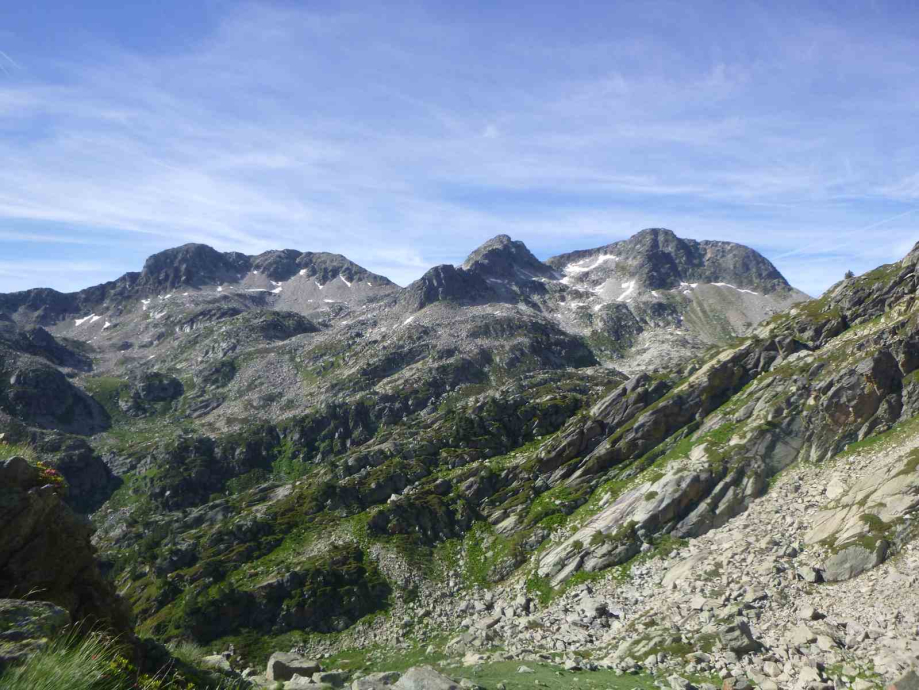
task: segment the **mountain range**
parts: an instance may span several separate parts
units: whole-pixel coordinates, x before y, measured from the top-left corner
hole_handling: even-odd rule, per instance
[[[872,687],[907,670],[919,656],[913,639],[919,608],[908,601],[867,605],[826,594],[885,568],[892,592],[912,557],[919,405],[918,247],[899,262],[841,281],[816,301],[794,289],[765,257],[739,244],[681,239],[667,229],[647,229],[624,241],[539,260],[521,243],[501,234],[474,250],[461,266],[437,265],[404,289],[338,255],[284,250],[248,256],[190,244],[151,256],[140,272],[68,295],[43,288],[0,296],[0,448],[25,449],[61,475],[67,487],[59,500],[94,523],[99,573],[134,614],[136,634],[166,641],[186,640],[219,652],[232,644],[234,664],[263,665],[273,651],[292,649],[292,659],[327,655],[346,670],[384,671],[396,658],[422,652],[433,661],[556,663],[568,673],[593,668],[688,684],[730,680],[734,687]],[[49,600],[72,611],[85,610],[36,575],[34,585],[55,593]],[[7,517],[12,531],[37,529],[24,509]],[[11,596],[2,570],[12,557],[0,538],[0,596]],[[248,681],[270,687],[268,674],[248,673]]]
[[[404,289],[338,255],[284,250],[253,256],[219,252],[203,245],[186,245],[150,256],[141,272],[68,295],[41,288],[0,296],[1,333],[9,344],[35,336],[82,343],[75,351],[92,354],[92,372],[86,371],[87,358],[65,362],[61,353],[49,362],[92,385],[101,375],[132,378],[168,374],[195,390],[189,397],[189,415],[228,428],[239,418],[277,419],[328,400],[413,386],[439,396],[461,384],[482,384],[505,374],[530,370],[609,365],[628,373],[672,367],[713,345],[743,335],[764,318],[807,297],[792,288],[763,256],[738,244],[681,240],[668,230],[651,229],[624,241],[539,262],[522,243],[500,235],[475,250],[461,267],[437,266]],[[82,423],[89,434],[105,426],[101,414],[74,397],[55,394],[58,409],[78,408],[74,421],[58,423],[62,430],[75,431]],[[268,359],[238,356],[253,347],[270,348],[275,356]],[[62,392],[66,383],[50,369],[41,376],[56,378]],[[217,367],[221,386],[207,386]],[[333,364],[335,376],[320,375]],[[38,412],[22,412],[37,421]]]

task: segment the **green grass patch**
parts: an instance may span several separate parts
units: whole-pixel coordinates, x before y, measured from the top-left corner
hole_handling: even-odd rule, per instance
[[[469,679],[488,690],[494,690],[499,683],[503,683],[507,690],[531,690],[537,686],[546,690],[568,690],[579,687],[589,687],[604,688],[608,690],[649,690],[656,687],[652,675],[617,675],[615,671],[603,670],[591,672],[565,672],[559,666],[541,663],[510,661],[485,664],[477,669],[460,667],[443,669],[447,675]],[[535,672],[522,674],[516,671],[523,664]]]
[[[35,464],[38,460],[37,453],[32,445],[24,443],[6,443],[0,442],[0,463],[13,457],[21,457],[31,464]]]

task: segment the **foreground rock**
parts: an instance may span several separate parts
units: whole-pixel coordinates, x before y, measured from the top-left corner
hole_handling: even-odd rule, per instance
[[[381,672],[371,674],[353,681],[351,685],[351,690],[381,690],[389,687],[395,684],[400,678],[401,674],[393,672]]]
[[[59,606],[68,613],[72,621],[104,626],[118,634],[133,638],[129,617],[123,603],[100,573],[91,541],[92,527],[88,520],[74,513],[61,497],[54,485],[47,483],[39,469],[30,465],[22,457],[14,457],[0,463],[0,591],[0,597],[24,597],[34,592],[36,597]]]
[[[71,622],[69,614],[63,609],[50,603],[8,599],[0,599],[0,671],[7,664],[22,661],[30,655],[47,647],[50,641],[65,629]]]
[[[309,677],[321,671],[321,665],[317,661],[309,660],[292,653],[276,652],[270,658],[267,665],[266,675],[267,681],[285,681],[290,680],[296,675]]]
[[[461,686],[446,676],[429,666],[411,667],[394,685],[395,690],[461,690]]]

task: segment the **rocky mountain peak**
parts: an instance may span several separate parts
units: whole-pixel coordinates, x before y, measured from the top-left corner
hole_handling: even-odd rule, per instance
[[[301,252],[290,249],[268,251],[252,258],[251,269],[264,275],[272,281],[287,281],[299,273],[314,279],[323,285],[341,276],[349,282],[362,281],[368,282],[375,286],[390,286],[394,285],[387,278],[371,273],[342,255],[325,252]]]
[[[563,271],[570,266],[575,265],[579,274],[585,273],[584,265],[592,258],[605,258],[613,261],[596,264],[602,271],[611,271],[635,281],[637,287],[647,290],[673,290],[686,283],[704,283],[725,284],[763,294],[791,291],[791,286],[771,262],[753,249],[736,243],[717,241],[700,241],[680,238],[673,231],[663,228],[648,228],[637,233],[631,238],[594,249],[568,253],[550,259],[546,262],[555,269]]]
[[[736,243],[715,241],[700,241],[678,238],[670,229],[652,228],[643,231],[618,245],[617,250],[634,265],[637,277],[641,284],[650,289],[672,289],[683,283],[728,283],[737,287],[767,293],[790,289],[790,285],[772,263],[753,249]]]
[[[651,244],[675,246],[681,239],[671,230],[666,228],[646,228],[635,234],[631,239],[637,243],[642,242]]]
[[[514,241],[507,235],[502,234],[486,242],[470,254],[462,266],[463,270],[475,273],[486,279],[502,281],[510,281],[542,279],[558,279],[557,275],[553,269],[535,257],[522,241]]]
[[[209,284],[218,284],[226,281],[237,280],[242,272],[248,270],[250,260],[244,255],[236,252],[222,253],[204,244],[187,244],[179,247],[168,249],[151,256],[146,261],[137,283],[140,288],[149,291],[168,290],[181,286],[196,287]]]
[[[410,284],[400,296],[400,302],[413,310],[420,310],[432,303],[440,301],[461,302],[473,302],[488,296],[491,291],[486,281],[477,273],[456,268],[449,264],[436,266],[429,270],[419,279]]]

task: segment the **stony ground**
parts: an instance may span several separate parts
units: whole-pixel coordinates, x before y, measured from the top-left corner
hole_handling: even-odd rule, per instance
[[[420,602],[396,611],[391,619],[333,644],[324,640],[298,650],[302,654],[326,657],[353,669],[400,668],[399,658],[436,663],[457,677],[500,664],[547,664],[568,678],[568,687],[633,687],[611,685],[606,678],[634,678],[634,688],[651,681],[665,687],[684,687],[680,678],[699,685],[730,682],[740,689],[748,683],[761,688],[872,688],[892,681],[919,662],[919,595],[915,590],[919,565],[919,548],[910,542],[884,564],[840,584],[821,581],[833,552],[813,540],[816,528],[868,478],[896,475],[919,445],[919,434],[910,429],[821,465],[802,463],[787,469],[746,513],[702,537],[685,541],[666,556],[649,555],[587,583],[574,586],[544,606],[527,593],[523,575],[493,590],[479,590],[465,599],[451,598],[449,583],[423,593]],[[345,648],[363,641],[375,644],[351,664],[356,652]]]

